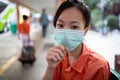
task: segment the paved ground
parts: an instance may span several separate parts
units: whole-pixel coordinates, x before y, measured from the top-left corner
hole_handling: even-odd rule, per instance
[[[48,35],[49,34],[47,38],[43,39],[40,36],[40,31],[36,29],[31,35],[33,40],[34,40],[35,44],[36,52],[37,61],[35,62],[33,66],[29,65],[25,65],[25,67],[24,68],[18,60],[18,56],[20,55],[20,50],[19,41],[17,37],[17,35],[13,35],[9,32],[1,35],[0,33],[0,80],[41,80],[46,68],[47,63],[46,62],[45,58],[46,52],[47,51],[49,47],[53,46],[53,43],[50,38],[49,40],[50,31],[48,31]],[[104,36],[102,36],[98,33],[92,32],[90,31],[87,36],[86,35],[85,41],[89,47],[105,57],[109,62],[111,67],[114,68],[114,55],[116,54],[120,54],[120,49],[119,44],[120,46],[120,39],[119,41],[120,34]]]
[[[33,66],[29,65],[29,64],[24,66],[24,67],[22,66],[20,62],[16,59],[13,64],[9,67],[7,71],[1,75],[1,80],[42,80],[42,77],[45,71],[46,65],[47,65],[45,59],[45,57],[47,49],[51,46],[53,46],[53,44],[51,43],[46,43],[49,42],[45,39],[42,39],[44,40],[40,40],[42,41],[38,43],[37,44],[39,48],[35,48],[37,49],[36,52],[36,57],[37,59]],[[17,57],[16,55],[15,57]]]
[[[18,46],[19,48],[18,44],[19,46],[18,40],[16,35],[12,35],[10,32],[6,32],[8,33],[0,34],[0,67],[4,64],[6,60],[7,60],[11,57],[17,54],[19,51],[17,50],[19,50]]]
[[[0,80],[42,80],[42,77],[45,71],[46,66],[47,64],[45,59],[46,51],[47,51],[49,47],[53,46],[53,41],[52,43],[50,39],[49,38],[49,36],[47,36],[48,38],[46,38],[42,39],[41,36],[41,29],[39,28],[35,29],[34,27],[31,32],[31,37],[34,42],[36,51],[36,57],[37,59],[33,66],[29,65],[29,64],[24,66],[24,68],[18,60],[19,54],[20,56],[20,52],[21,50],[20,45],[17,35],[14,35],[10,33],[12,32],[8,32],[4,34],[0,34],[0,54],[1,52],[0,57]],[[50,30],[49,28],[48,34],[50,34]]]

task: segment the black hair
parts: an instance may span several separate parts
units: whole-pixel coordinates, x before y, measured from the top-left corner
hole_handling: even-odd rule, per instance
[[[24,15],[23,14],[23,19],[25,22],[28,18],[28,16]]]
[[[87,25],[89,25],[91,20],[90,11],[89,7],[87,7],[84,3],[77,0],[68,0],[64,2],[60,5],[55,14],[53,23],[55,27],[56,25],[57,20],[64,10],[69,8],[74,7],[80,11],[81,12],[82,12],[84,20],[85,20],[85,28],[89,26]]]
[[[45,12],[46,11],[44,7],[42,10],[42,12]]]

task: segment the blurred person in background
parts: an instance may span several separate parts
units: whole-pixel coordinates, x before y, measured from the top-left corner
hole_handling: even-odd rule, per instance
[[[27,47],[29,45],[30,37],[29,32],[30,34],[30,25],[28,21],[29,17],[27,15],[23,15],[23,22],[22,23],[18,25],[18,36],[22,43],[22,47]]]
[[[56,46],[50,48],[47,53],[46,58],[48,64],[47,67],[43,80],[109,80],[110,74],[110,67],[108,61],[102,57],[102,56],[88,48],[84,42],[83,43],[85,34],[86,35],[90,28],[90,21],[91,19],[89,7],[87,6],[83,3],[77,0],[68,0],[64,2],[63,2],[57,10],[57,11],[54,18],[54,26],[55,28],[53,36],[58,45],[54,45]]]
[[[42,13],[40,18],[39,21],[42,26],[42,37],[45,38],[46,36],[47,29],[49,21],[48,16],[46,13],[46,10],[44,9],[42,9]]]

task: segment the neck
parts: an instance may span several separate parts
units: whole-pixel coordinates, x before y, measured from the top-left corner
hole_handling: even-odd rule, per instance
[[[69,65],[70,65],[77,59],[79,59],[77,58],[81,55],[82,51],[82,45],[83,44],[79,45],[76,49],[69,53],[68,52]]]

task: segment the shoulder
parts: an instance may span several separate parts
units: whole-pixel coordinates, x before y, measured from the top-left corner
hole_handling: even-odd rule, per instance
[[[109,72],[110,68],[108,61],[102,56],[99,54],[91,50],[89,50],[89,55],[87,61],[87,65],[86,63],[87,67],[87,70],[91,71],[91,69],[93,73],[95,73],[99,71],[103,72],[107,72],[105,73]]]
[[[105,66],[109,66],[108,61],[102,56],[98,53],[94,51],[89,48],[84,44],[83,47],[83,54],[87,56],[87,64],[90,66],[96,66],[100,68]]]
[[[84,54],[88,56],[87,59],[86,65],[85,69],[91,73],[92,74],[96,74],[98,72],[102,73],[106,73],[106,75],[109,74],[110,70],[110,67],[108,61],[102,56],[98,53],[93,51],[94,50],[92,50],[88,48],[87,49],[87,54]]]
[[[95,52],[91,50],[90,49],[89,54],[88,60],[90,60],[90,62],[96,64],[100,64],[104,66],[104,65],[108,64],[108,61],[102,56],[98,53]]]
[[[97,63],[101,64],[108,63],[108,61],[102,56],[98,53],[92,50],[84,44],[83,45],[83,54],[88,56],[88,62],[91,62],[89,63],[93,62],[97,64]]]
[[[25,26],[29,26],[31,25],[27,22],[24,22],[23,25]]]
[[[95,52],[91,50],[89,50],[89,55],[87,61],[87,65],[86,63],[87,67],[86,65],[86,70],[90,72],[89,73],[93,75],[94,77],[99,78],[100,78],[101,75],[101,80],[108,80],[107,78],[109,78],[110,71],[110,67],[108,61],[102,56],[98,53]],[[104,78],[105,79],[103,79],[103,78]],[[97,80],[97,79],[96,78],[96,80]]]
[[[22,26],[22,24],[18,24],[18,28],[21,28]]]
[[[108,80],[110,73],[110,67],[108,62],[107,61],[107,60],[97,53],[92,51],[90,51],[90,53],[87,61],[88,61],[85,68],[83,69],[87,72],[86,73],[87,76],[89,72],[89,76],[85,78],[88,78],[86,80],[90,78],[96,80],[100,80],[98,79],[103,80]]]

